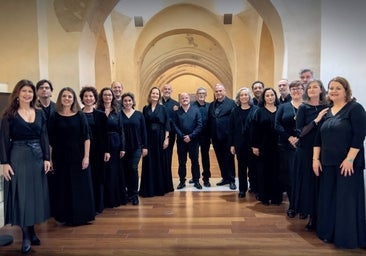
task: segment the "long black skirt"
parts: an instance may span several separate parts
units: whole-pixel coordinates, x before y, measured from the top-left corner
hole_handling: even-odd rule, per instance
[[[317,234],[319,238],[334,242],[337,247],[346,248],[351,248],[366,247],[366,234],[365,211],[364,177],[363,170],[355,168],[353,175],[345,177],[340,174],[340,168],[336,166],[323,166],[323,170],[320,174],[319,193],[317,227]]]
[[[15,141],[13,143],[10,155],[10,165],[14,172],[11,181],[4,181],[4,206],[5,218],[4,225],[9,224],[21,226],[21,227],[30,226],[44,221],[50,217],[50,207],[49,202],[47,177],[44,171],[43,158],[42,150],[38,141]]]
[[[85,224],[95,219],[95,210],[90,168],[83,170],[81,168],[81,163],[63,163],[55,164],[55,183],[57,192],[55,196],[55,209],[54,216],[55,220],[70,225],[80,225]]]

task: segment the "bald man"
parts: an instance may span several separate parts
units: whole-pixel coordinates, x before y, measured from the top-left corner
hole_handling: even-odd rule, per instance
[[[215,185],[222,186],[228,184],[231,190],[236,190],[235,177],[235,171],[234,156],[230,152],[230,146],[228,140],[229,124],[231,111],[236,107],[235,101],[231,99],[226,96],[226,90],[223,84],[216,84],[214,89],[215,99],[209,106],[209,125],[211,138],[215,153],[219,166],[221,174],[222,180]]]
[[[199,181],[200,177],[199,162],[198,160],[199,156],[199,139],[200,133],[202,129],[202,120],[201,115],[199,109],[190,105],[190,97],[188,93],[182,92],[179,97],[180,106],[175,113],[175,117],[174,119],[173,126],[177,136],[177,149],[179,165],[178,168],[178,173],[180,178],[180,182],[177,189],[181,189],[185,187],[186,175],[187,169],[186,171],[187,153],[191,161],[191,171],[194,187],[200,190],[202,187]]]

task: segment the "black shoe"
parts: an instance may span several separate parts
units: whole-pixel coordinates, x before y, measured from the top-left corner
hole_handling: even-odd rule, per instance
[[[185,186],[185,182],[180,182],[178,186],[177,187],[178,190],[183,189]]]
[[[241,190],[238,194],[238,198],[245,198],[246,197],[246,193],[242,191]]]
[[[203,184],[205,187],[211,187],[211,185],[209,181],[204,181]]]
[[[193,184],[194,183],[193,179],[190,179],[189,182],[189,184]]]
[[[289,218],[293,218],[297,215],[296,214],[295,210],[292,209],[288,209],[287,211],[287,215]]]
[[[31,245],[40,245],[41,243],[40,239],[38,238],[36,234],[33,234],[31,240]]]
[[[30,252],[31,250],[31,241],[27,239],[24,239],[22,243],[21,252],[21,253],[26,254]]]
[[[215,185],[220,186],[226,185],[231,183],[230,182],[226,180],[223,179]]]
[[[237,186],[236,188],[235,182],[230,182],[230,185],[229,186],[231,190],[236,190]]]
[[[202,189],[202,187],[200,183],[199,182],[195,182],[194,185],[194,187],[200,190]]]
[[[136,196],[133,198],[132,198],[131,202],[132,200],[132,205],[139,205],[139,200],[138,196]]]
[[[309,216],[307,214],[301,213],[299,215],[300,220],[301,219],[305,219]]]

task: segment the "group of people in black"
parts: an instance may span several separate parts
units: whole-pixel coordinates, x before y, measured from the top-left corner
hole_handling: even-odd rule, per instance
[[[205,187],[211,187],[209,150],[212,143],[218,163],[222,180],[215,185],[220,186],[229,185],[230,190],[236,190],[235,175],[235,155],[237,160],[239,184],[238,198],[245,198],[248,191],[255,193],[256,198],[264,205],[280,205],[283,200],[283,192],[287,193],[289,204],[287,216],[293,219],[297,214],[303,219],[308,218],[307,230],[316,230],[319,238],[343,248],[366,247],[365,202],[363,175],[365,164],[363,143],[366,129],[366,116],[364,108],[353,98],[349,82],[344,77],[335,77],[329,82],[327,92],[320,80],[313,79],[311,70],[303,70],[300,74],[301,79],[290,82],[282,78],[278,84],[279,97],[273,88],[264,86],[263,82],[255,81],[250,88],[240,88],[234,100],[226,96],[226,90],[224,84],[215,84],[214,89],[215,100],[210,103],[206,103],[207,90],[201,86],[196,92],[196,99],[192,104],[189,93],[180,93],[178,102],[171,98],[172,88],[168,83],[161,89],[154,87],[149,91],[147,102],[142,111],[135,110],[136,103],[133,93],[123,93],[122,83],[116,82],[98,92],[94,87],[84,86],[79,95],[83,108],[79,104],[75,91],[69,87],[62,88],[55,103],[50,100],[53,89],[51,81],[41,80],[35,85],[29,80],[19,80],[10,96],[10,102],[3,115],[1,124],[0,153],[5,183],[4,199],[5,224],[20,225],[23,233],[22,252],[26,253],[41,242],[36,234],[34,225],[53,217],[57,222],[67,225],[81,225],[91,221],[106,208],[116,207],[130,203],[139,205],[139,197],[161,196],[174,191],[171,166],[174,143],[176,143],[178,158],[179,190],[186,186],[187,167],[187,154],[190,158],[192,179],[188,180],[198,190],[202,189],[201,178]],[[142,157],[141,179],[139,184],[138,166]],[[200,174],[199,153],[201,154],[202,175]]]

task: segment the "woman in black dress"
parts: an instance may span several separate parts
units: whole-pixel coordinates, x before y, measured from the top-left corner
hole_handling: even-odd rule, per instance
[[[143,114],[145,118],[148,142],[148,146],[147,146],[149,154],[143,158],[142,165],[140,188],[139,192],[140,196],[145,197],[161,196],[169,192],[174,191],[172,177],[168,167],[168,157],[166,149],[168,147],[170,126],[169,123],[169,118],[164,107],[160,104],[161,92],[157,87],[153,87],[149,92],[148,101],[149,104],[143,108]]]
[[[314,140],[317,130],[321,123],[323,117],[328,110],[326,102],[326,92],[321,80],[312,80],[305,89],[304,99],[304,103],[300,105],[297,112],[296,127],[299,139],[296,145],[296,150],[294,164],[295,180],[294,184],[293,205],[293,214],[300,213],[306,216],[309,216],[309,221],[305,228],[307,230],[315,230],[317,193],[317,184],[318,180],[312,170],[312,159]]]
[[[333,242],[337,247],[346,248],[351,248],[366,247],[365,199],[364,180],[365,159],[364,152],[364,142],[366,130],[366,113],[363,107],[352,98],[351,88],[347,80],[342,77],[336,77],[331,79],[328,85],[328,96],[331,104],[329,110],[325,116],[325,120],[318,130],[313,151],[313,170],[316,176],[319,176],[319,196],[317,220],[317,236],[325,242]]]
[[[239,182],[239,191],[238,198],[245,198],[248,187],[247,173],[248,169],[252,168],[251,164],[252,162],[253,153],[251,148],[252,122],[254,118],[256,110],[259,108],[252,104],[250,88],[242,87],[238,92],[236,96],[236,103],[238,106],[232,110],[230,117],[230,128],[229,137],[230,149],[231,153],[237,157],[238,174]]]
[[[116,100],[112,91],[111,88],[106,87],[101,90],[98,98],[97,109],[103,111],[107,117],[107,122],[108,146],[110,155],[110,159],[106,164],[105,172],[104,195],[104,203],[105,207],[110,208],[116,207],[127,204],[127,196],[125,180],[121,158],[123,158],[125,154],[125,148],[126,144],[122,116],[119,105]]]
[[[128,200],[132,202],[133,205],[139,205],[138,192],[138,166],[141,156],[144,157],[148,154],[147,145],[147,136],[144,116],[141,112],[134,109],[135,105],[135,101],[133,93],[126,93],[121,96],[122,102],[122,115],[125,134],[126,142],[126,153],[122,160],[123,168],[126,180],[126,184],[128,197]]]
[[[72,88],[64,87],[59,94],[56,103],[56,111],[50,116],[49,123],[49,136],[51,148],[53,169],[55,177],[56,192],[55,201],[56,207],[54,217],[56,221],[70,225],[82,225],[94,220],[95,212],[91,175],[89,164],[90,138],[88,124],[85,116],[81,110],[77,100],[75,92]]]
[[[50,217],[48,190],[48,185],[46,173],[50,171],[50,154],[47,130],[47,121],[43,111],[35,108],[37,97],[35,87],[31,81],[27,80],[21,80],[16,85],[10,97],[10,104],[4,112],[1,124],[0,149],[0,159],[3,166],[4,182],[4,211],[5,215],[4,224],[16,225],[22,227],[23,239],[21,250],[22,253],[28,253],[31,249],[31,245],[40,245],[40,241],[35,232],[34,225],[44,221]]]
[[[294,161],[296,149],[296,144],[298,140],[298,134],[296,128],[296,121],[298,108],[302,102],[303,92],[304,88],[300,80],[294,80],[289,85],[291,101],[279,105],[275,120],[275,128],[279,136],[278,142],[279,158],[279,178],[281,189],[287,193],[289,203],[289,207],[287,211],[287,215],[292,218],[295,217],[295,213],[293,203],[294,172]],[[300,216],[300,218],[305,218],[304,216]]]
[[[273,204],[278,206],[282,201],[282,190],[279,184],[279,173],[278,150],[277,144],[278,142],[278,135],[274,127],[275,123],[275,116],[277,111],[277,107],[279,103],[277,95],[273,88],[265,88],[262,95],[261,99],[258,104],[259,108],[256,112],[255,118],[253,122],[253,133],[252,150],[254,155],[259,156],[258,165],[259,200],[265,205]]]
[[[95,206],[96,214],[103,212],[104,206],[104,202],[103,198],[104,192],[104,185],[105,163],[109,161],[110,155],[108,151],[107,143],[108,139],[107,134],[107,119],[106,115],[102,111],[95,109],[95,105],[97,101],[98,97],[97,91],[94,87],[88,86],[82,88],[80,92],[80,99],[84,106],[82,110],[85,115],[87,119],[91,134],[90,157],[90,163],[92,178],[93,187],[93,191]]]

